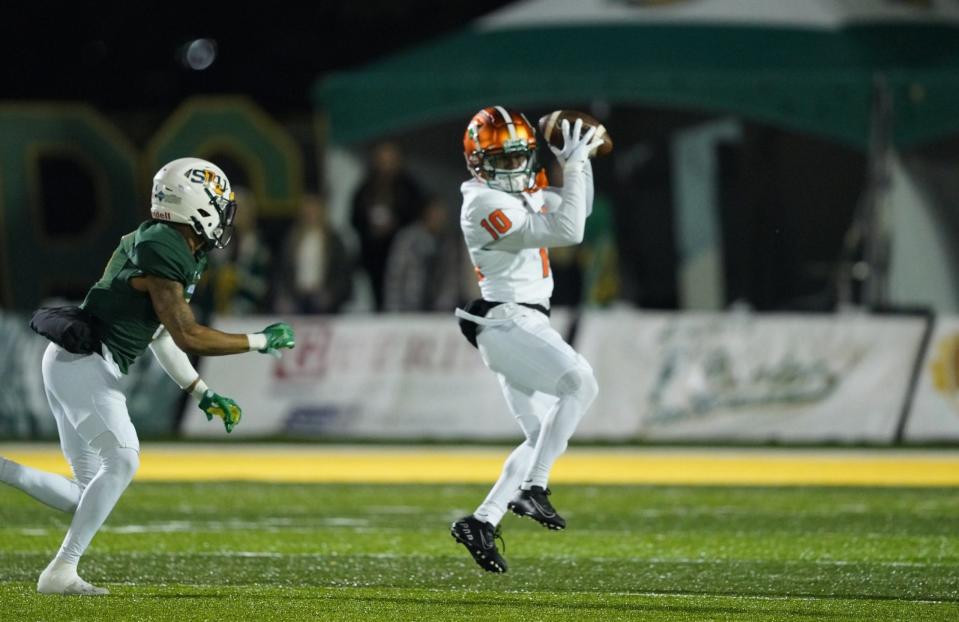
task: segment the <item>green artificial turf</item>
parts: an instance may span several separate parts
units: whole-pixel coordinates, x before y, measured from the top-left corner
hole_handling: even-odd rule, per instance
[[[551,499],[571,524],[565,532],[550,532],[529,521],[509,515],[503,521],[509,572],[503,576],[483,573],[447,533],[450,521],[471,511],[487,492],[484,485],[298,485],[251,483],[133,483],[80,564],[81,576],[111,589],[111,596],[96,598],[37,596],[35,580],[59,545],[70,518],[0,485],[0,620],[488,620],[959,620],[959,489],[822,488],[753,488],[666,486],[561,486]]]

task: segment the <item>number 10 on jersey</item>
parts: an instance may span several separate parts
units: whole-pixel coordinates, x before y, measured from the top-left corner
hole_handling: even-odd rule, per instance
[[[505,214],[502,210],[497,209],[491,213],[488,218],[481,221],[481,225],[492,237],[494,241],[498,240],[501,236],[509,231],[512,226],[512,222]],[[544,279],[550,276],[550,270],[548,252],[548,248],[540,248],[539,252],[542,264],[542,275]]]
[[[494,241],[499,239],[501,235],[507,233],[512,226],[511,220],[504,214],[502,210],[497,209],[490,214],[488,218],[481,221],[481,225],[492,237]]]

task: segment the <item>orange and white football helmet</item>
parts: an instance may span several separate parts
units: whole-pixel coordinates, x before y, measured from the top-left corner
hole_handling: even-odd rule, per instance
[[[511,193],[527,192],[537,189],[538,183],[536,172],[536,137],[533,127],[522,113],[508,110],[501,106],[492,106],[483,109],[474,115],[468,125],[463,139],[465,159],[471,174],[491,188]]]

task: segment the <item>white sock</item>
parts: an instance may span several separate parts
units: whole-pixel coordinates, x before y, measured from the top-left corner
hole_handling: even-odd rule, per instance
[[[583,405],[576,395],[568,395],[560,400],[556,407],[542,421],[535,449],[530,459],[528,470],[520,486],[525,491],[534,486],[547,487],[549,475],[554,463],[566,449],[569,441],[583,415],[590,404]]]
[[[513,450],[505,462],[500,476],[492,488],[487,497],[473,514],[478,519],[496,525],[501,521],[507,509],[507,505],[510,500],[515,495],[523,476],[526,472],[534,450],[530,444],[525,442]]]
[[[55,557],[50,563],[45,571],[52,574],[58,574],[65,571],[76,573],[77,564],[72,562],[63,560]]]
[[[32,497],[49,506],[65,512],[72,513],[77,507],[83,489],[79,484],[62,476],[34,469],[0,457],[0,481],[4,482],[23,491]]]
[[[48,594],[79,595],[93,596],[109,594],[109,590],[94,586],[79,577],[76,566],[66,561],[55,558],[40,575],[37,584],[37,593]]]
[[[135,449],[115,447],[101,451],[102,465],[98,472],[83,491],[68,532],[57,556],[58,560],[75,565],[118,501],[121,495],[132,480],[139,464],[139,454]]]

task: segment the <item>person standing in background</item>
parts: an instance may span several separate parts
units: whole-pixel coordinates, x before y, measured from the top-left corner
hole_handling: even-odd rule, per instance
[[[329,223],[325,201],[318,195],[310,194],[303,197],[299,217],[284,241],[280,274],[281,292],[277,306],[280,311],[305,314],[318,313],[336,313],[351,296],[353,263],[339,235]]]
[[[461,258],[458,241],[451,233],[449,226],[449,206],[441,199],[434,197],[424,207],[418,221],[400,230],[394,240],[388,257],[384,287],[384,306],[386,311],[395,312],[440,311],[455,306],[459,301],[459,281]]]
[[[395,235],[399,229],[415,220],[423,204],[424,194],[419,184],[405,169],[402,155],[396,144],[387,142],[376,145],[373,150],[369,172],[353,196],[351,222],[359,238],[361,254],[361,263],[371,282],[376,310],[381,311],[384,307],[384,283],[388,254]]]

